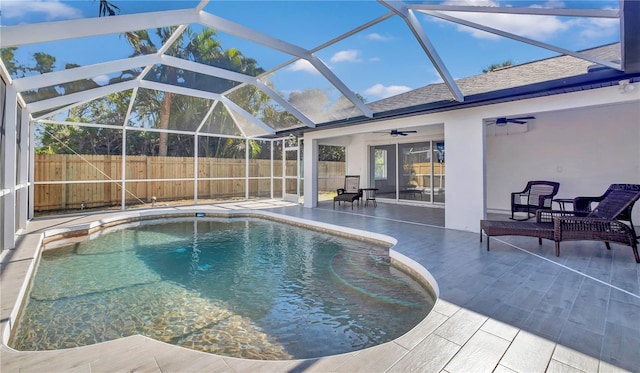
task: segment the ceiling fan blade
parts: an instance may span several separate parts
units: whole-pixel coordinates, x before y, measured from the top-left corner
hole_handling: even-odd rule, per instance
[[[508,123],[508,119],[504,117],[500,117],[502,118],[496,118],[495,123],[495,124],[499,126],[502,125],[506,125]]]
[[[371,133],[378,133],[390,135],[395,137],[396,136],[407,136],[408,133],[416,133],[418,132],[414,130],[412,131],[403,131],[395,129],[387,131],[374,131]]]
[[[533,116],[527,116],[525,117],[515,117],[511,118],[507,117],[501,117],[497,118],[494,120],[487,121],[487,124],[494,124],[497,126],[504,126],[510,123],[519,124],[527,124],[527,120],[534,119],[536,118]]]

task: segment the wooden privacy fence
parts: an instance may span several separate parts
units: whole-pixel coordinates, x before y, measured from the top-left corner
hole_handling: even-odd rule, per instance
[[[35,162],[35,196],[35,211],[80,209],[83,202],[87,208],[121,205],[122,194],[122,156],[108,155],[36,155]],[[150,203],[153,196],[158,201],[194,200],[194,157],[165,157],[127,156],[125,167],[125,200],[127,204]],[[245,197],[247,181],[249,197],[271,197],[271,161],[267,159],[250,159],[248,165],[248,176],[244,159],[216,158],[199,158],[197,170],[198,184],[197,192],[199,199],[225,199]],[[320,162],[318,182],[320,192],[334,192],[337,188],[342,187],[345,167],[344,162]],[[273,165],[273,192],[275,197],[282,196],[282,160],[274,160]],[[295,179],[287,179],[286,190],[295,189]],[[295,170],[295,161],[287,161],[287,167]],[[69,184],[55,184],[63,181],[74,182]]]
[[[418,162],[405,165],[403,172],[403,179],[401,180],[405,185],[420,188],[444,188],[445,163],[439,163],[437,162],[432,164],[428,162]],[[430,172],[433,165],[433,176]]]

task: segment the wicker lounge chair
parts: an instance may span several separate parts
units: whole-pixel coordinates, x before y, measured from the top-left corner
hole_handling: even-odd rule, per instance
[[[345,175],[345,184],[344,188],[337,189],[337,196],[333,200],[333,207],[335,210],[335,204],[337,201],[339,206],[341,202],[350,202],[353,210],[353,204],[357,201],[359,206],[359,201],[362,196],[362,190],[359,186],[360,182],[360,176],[356,175]]]
[[[600,202],[613,190],[620,189],[625,190],[640,191],[640,184],[611,184],[605,193],[600,196],[588,197],[582,196],[574,198],[573,205],[573,210],[584,212],[586,215],[591,212],[593,203]],[[617,220],[628,221],[631,229],[633,230],[636,237],[640,238],[635,230],[635,228],[632,219],[632,214],[633,204],[632,204],[616,218]]]
[[[560,256],[560,241],[581,240],[604,241],[610,251],[610,241],[632,247],[636,263],[640,263],[640,257],[638,253],[638,240],[633,229],[616,218],[622,213],[633,208],[634,203],[640,198],[640,191],[617,189],[610,192],[598,205],[592,212],[585,216],[584,212],[572,211],[536,210],[536,222],[508,221],[480,220],[480,241],[482,241],[483,230],[487,237],[487,250],[489,251],[489,241],[491,236],[512,235],[537,237],[540,245],[543,238],[555,240],[555,255]]]
[[[550,211],[548,210],[540,210],[536,212],[536,222],[522,221],[496,220],[480,220],[480,240],[482,243],[483,237],[483,231],[487,237],[486,247],[488,252],[490,249],[490,236],[524,236],[537,237],[539,245],[542,245],[542,239],[554,240],[554,234],[553,216],[548,214],[542,215],[542,211]]]
[[[559,183],[550,181],[529,181],[523,191],[511,193],[511,220],[527,220],[536,215],[536,210],[541,209],[551,210],[552,201],[554,197],[558,192],[559,187]],[[514,214],[517,212],[527,212],[527,217],[523,219],[515,219]]]

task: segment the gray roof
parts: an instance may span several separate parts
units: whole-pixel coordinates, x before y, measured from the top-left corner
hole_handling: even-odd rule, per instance
[[[593,66],[592,62],[569,56],[564,55],[504,68],[479,75],[455,80],[465,96],[487,93],[507,89],[587,74],[589,69]],[[369,108],[375,113],[379,113],[431,103],[440,102],[454,102],[453,97],[444,83],[436,83],[368,104]],[[580,52],[603,60],[614,61],[620,61],[620,43],[614,43]]]

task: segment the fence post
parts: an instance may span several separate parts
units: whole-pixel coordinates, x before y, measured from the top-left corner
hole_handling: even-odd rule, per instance
[[[110,164],[111,173],[110,174],[112,178],[116,178],[118,179],[122,177],[122,173],[118,176],[117,168],[121,160],[119,156],[113,157],[112,155],[111,159]],[[118,190],[116,182],[111,182],[108,184],[113,184],[110,189],[110,191],[108,203],[111,203],[113,201],[117,201],[117,192]]]
[[[214,163],[214,159],[216,158],[208,158],[209,166],[209,178],[213,178],[214,176],[214,170],[215,168]],[[209,180],[209,185],[210,189],[209,198],[212,199],[214,198],[215,184],[214,180]]]
[[[102,183],[103,193],[102,191],[103,199],[103,203],[108,204],[111,199],[111,184],[110,179],[112,174],[111,173],[111,155],[105,155],[103,161],[103,172],[109,176],[105,177],[105,183]]]
[[[145,179],[151,179],[153,175],[152,159],[156,159],[160,157],[148,157],[147,155],[146,160]],[[145,200],[148,201],[154,196],[153,187],[153,182],[149,181],[145,181],[146,186],[145,190],[146,190]]]
[[[63,181],[67,181],[67,155],[62,156],[61,176],[61,180]],[[67,185],[69,184],[62,184],[61,193],[61,207],[62,209],[66,209],[67,199]]]

